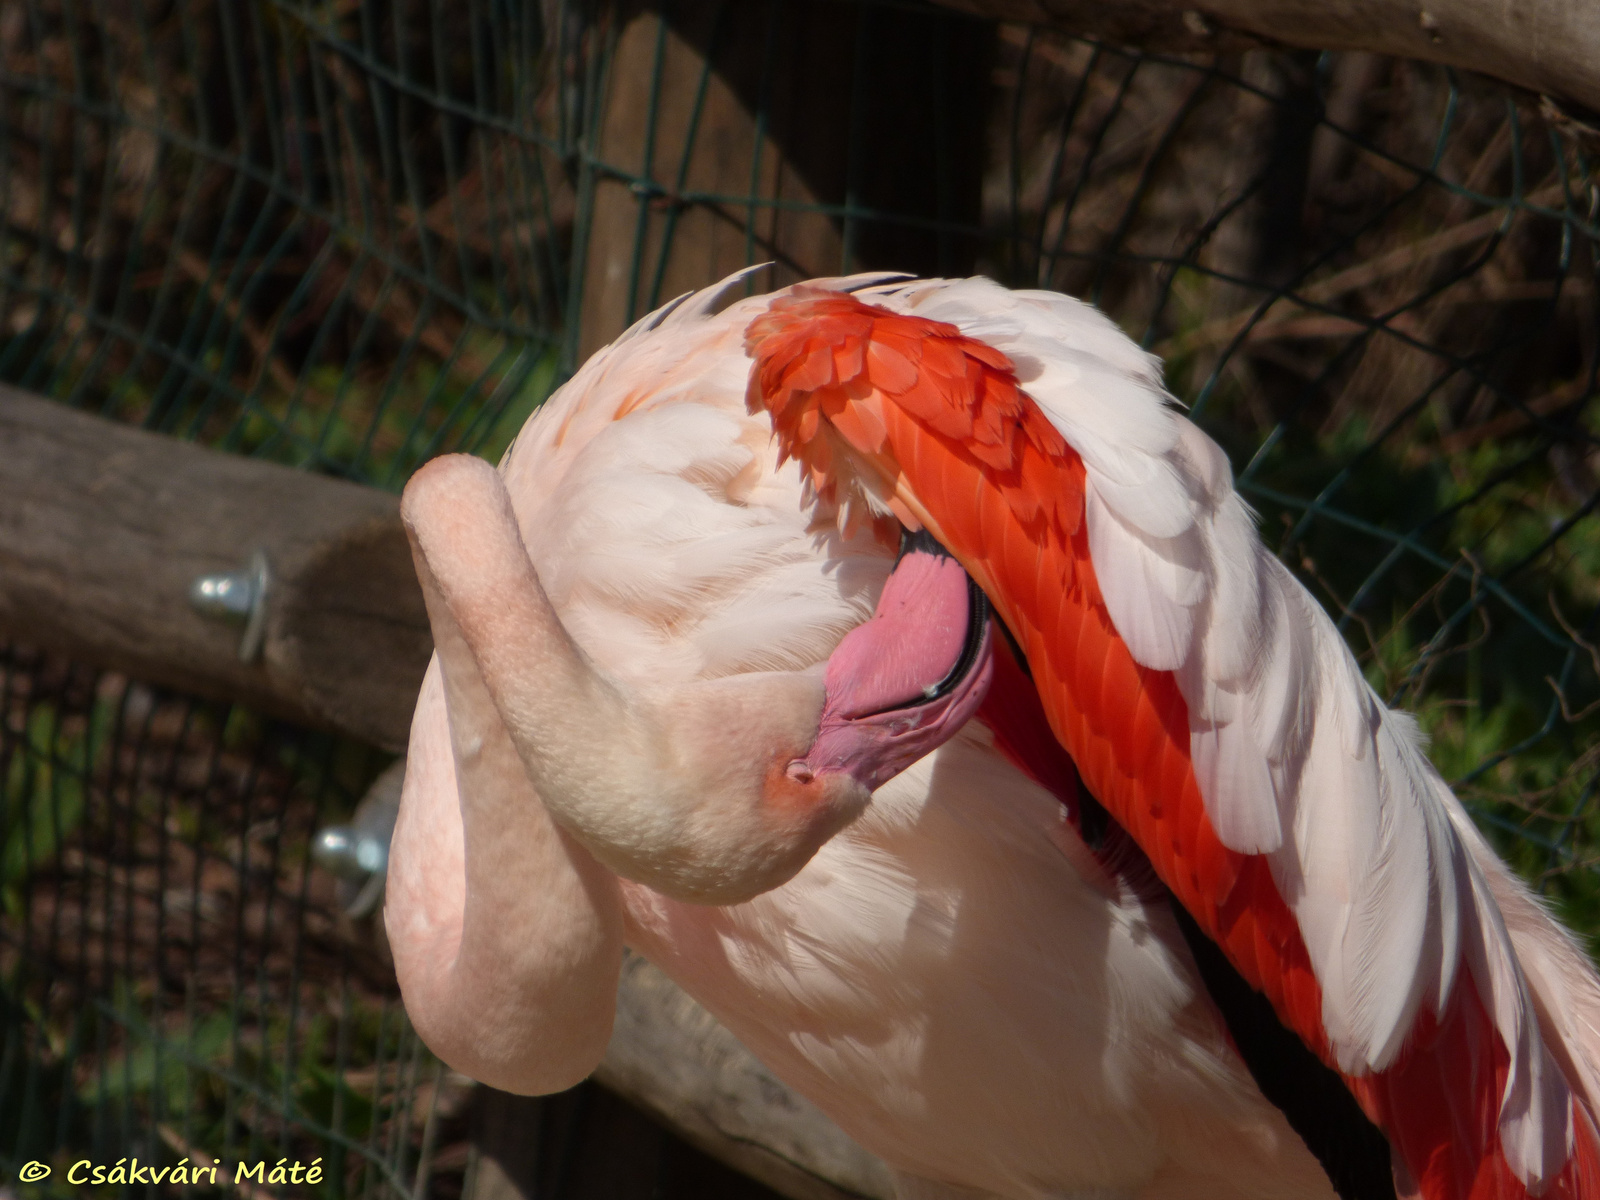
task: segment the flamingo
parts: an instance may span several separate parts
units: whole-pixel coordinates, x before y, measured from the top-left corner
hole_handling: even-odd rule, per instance
[[[1221,450],[1172,406],[1155,363],[1092,307],[1058,294],[1008,291],[989,281],[856,276],[728,302],[742,275],[653,312],[596,355],[527,423],[499,470],[463,455],[435,459],[409,482],[402,506],[437,645],[417,704],[385,913],[407,1011],[429,1046],[456,1069],[513,1092],[556,1091],[585,1077],[604,1053],[624,944],[654,960],[782,1077],[892,1167],[902,1200],[1600,1196],[1596,1060],[1600,985],[1584,954],[1494,854],[1423,754],[1414,721],[1377,700],[1325,614],[1259,541]]]

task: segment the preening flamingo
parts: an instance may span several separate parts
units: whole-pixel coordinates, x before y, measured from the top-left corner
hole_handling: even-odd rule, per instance
[[[624,942],[653,959],[783,1077],[892,1166],[906,1198],[1497,1197],[1600,1197],[1596,1112],[1600,986],[1584,955],[1497,859],[1421,752],[1413,722],[1378,702],[1325,614],[1260,543],[1221,451],[1171,406],[1153,361],[1092,308],[1057,294],[1009,292],[985,280],[913,281],[877,276],[828,281],[724,305],[730,282],[654,312],[597,355],[529,422],[501,468],[454,456],[419,471],[402,503],[437,642],[414,722],[404,798],[392,850],[386,918],[408,1011],[427,1042],[456,1068],[512,1091],[551,1091],[578,1081],[602,1056]]]

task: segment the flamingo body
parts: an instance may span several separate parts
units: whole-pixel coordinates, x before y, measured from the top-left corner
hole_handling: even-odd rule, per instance
[[[1314,1051],[1337,1067],[1403,1155],[1399,1179],[1433,1197],[1588,1192],[1590,1071],[1582,1029],[1600,993],[1578,954],[1474,834],[1395,717],[1356,693],[1357,726],[1339,726],[1290,689],[1313,668],[1245,680],[1235,710],[1315,757],[1324,730],[1365,729],[1368,768],[1398,757],[1441,870],[1424,871],[1421,916],[1375,914],[1409,930],[1344,968],[1307,895],[1326,883],[1304,851],[1339,821],[1284,805],[1238,815],[1227,797],[1262,783],[1229,747],[1239,730],[1196,701],[1184,651],[1220,608],[1210,564],[1184,537],[1227,539],[1252,572],[1258,628],[1252,662],[1287,645],[1320,670],[1353,672],[1252,533],[1217,448],[1165,408],[1148,361],[1103,319],[1060,298],[1021,301],[981,281],[904,284],[863,277],[728,305],[715,288],[654,313],[598,354],[528,423],[500,471],[459,457],[429,464],[404,499],[438,648],[415,718],[405,792],[392,850],[386,917],[408,1011],[431,1046],[458,1068],[513,1091],[554,1090],[583,1076],[603,1051],[623,942],[652,958],[786,1080],[896,1169],[906,1199],[1331,1197],[1329,1178],[1247,1070],[1202,982],[1167,889]],[[971,679],[933,700],[934,682],[964,651],[953,632],[915,650],[918,606],[960,625],[946,568],[893,553],[897,530],[922,526],[950,551],[996,605],[1027,661],[989,637]],[[1113,851],[1088,829],[1096,799],[1144,850]],[[1086,421],[1069,400],[1097,395],[1109,416]]]

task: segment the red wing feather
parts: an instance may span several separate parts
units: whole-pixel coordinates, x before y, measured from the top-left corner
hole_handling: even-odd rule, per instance
[[[785,452],[800,459],[824,494],[857,480],[934,533],[989,595],[1028,659],[1048,723],[1090,791],[1141,847],[1162,880],[1247,981],[1268,997],[1279,1016],[1328,1065],[1337,1069],[1321,1019],[1322,995],[1296,920],[1277,889],[1265,858],[1228,850],[1210,824],[1191,762],[1188,712],[1172,673],[1139,666],[1112,624],[1090,559],[1084,510],[1085,470],[1081,459],[1022,389],[1006,356],[946,324],[873,307],[847,295],[797,287],[749,326],[746,346],[756,361],[749,403],[770,412]],[[1397,1062],[1384,1072],[1344,1078],[1364,1110],[1386,1133],[1421,1195],[1433,1200],[1528,1196],[1501,1154],[1496,1119],[1510,1055],[1464,971],[1441,1024],[1424,1011]],[[1546,1196],[1600,1198],[1600,1158],[1594,1132],[1580,1107],[1576,1150]]]

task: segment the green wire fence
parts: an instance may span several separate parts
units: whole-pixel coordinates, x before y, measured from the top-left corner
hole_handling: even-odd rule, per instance
[[[1492,82],[1360,53],[1163,56],[886,0],[758,0],[662,4],[645,13],[553,0],[17,0],[0,8],[0,379],[114,420],[395,490],[429,456],[462,449],[493,457],[585,352],[655,305],[744,263],[773,262],[751,288],[863,267],[972,273],[1093,298],[1166,363],[1171,390],[1227,449],[1270,543],[1336,616],[1379,692],[1418,712],[1438,763],[1500,847],[1585,937],[1600,932],[1600,815],[1600,436],[1595,269],[1600,223],[1595,134]],[[460,1194],[465,1085],[428,1056],[407,1026],[381,946],[348,922],[305,850],[314,829],[346,813],[386,761],[378,752],[11,646],[0,657],[0,1172],[37,1158],[65,1170],[73,1159],[322,1161],[317,1195]]]

